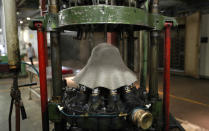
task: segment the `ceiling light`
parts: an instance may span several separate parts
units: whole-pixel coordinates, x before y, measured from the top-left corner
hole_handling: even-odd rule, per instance
[[[2,32],[2,29],[0,27],[0,32]]]
[[[25,18],[29,21],[32,19],[29,17]]]
[[[20,20],[20,24],[23,24],[23,22],[24,21]]]

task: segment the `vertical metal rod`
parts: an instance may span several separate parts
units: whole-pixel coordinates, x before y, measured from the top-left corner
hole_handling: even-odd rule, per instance
[[[12,131],[12,120],[11,120],[13,109],[14,99],[12,97],[10,105],[9,116],[8,120],[9,124],[9,131]]]
[[[105,24],[104,27],[104,41],[108,42],[107,41],[108,38],[106,37],[108,37],[107,34],[107,24]]]
[[[40,10],[41,16],[44,16],[47,10],[46,5],[46,0],[39,0],[40,5],[41,9],[40,7],[41,12]]]
[[[8,62],[10,70],[19,70],[20,68],[20,57],[19,48],[18,33],[17,24],[16,7],[16,1],[14,0],[3,0],[3,4],[5,20],[5,26],[7,49],[8,58]]]
[[[33,80],[32,76],[33,77],[32,73],[30,71],[29,74],[29,79],[31,84]],[[30,85],[29,90],[29,100],[32,100],[31,87]]]
[[[47,32],[44,32],[44,38],[45,52],[46,62],[46,66],[48,66],[48,52],[47,39]]]
[[[50,31],[51,47],[51,62],[52,68],[53,90],[53,96],[56,97],[60,97],[62,92],[62,68],[60,52],[59,38],[60,40],[59,35],[60,35],[58,31],[52,31],[51,33]],[[58,8],[57,4],[58,6],[57,0],[50,0],[50,8],[49,6],[50,13],[54,14],[58,13]]]
[[[139,50],[143,52],[141,53],[140,51],[140,54],[143,54],[143,56],[140,56],[142,64],[141,73],[141,86],[145,91],[146,89],[147,78],[148,66],[148,49],[150,40],[149,37],[149,32],[145,31],[141,31],[142,35],[142,36],[139,37],[143,40],[139,41],[143,43],[140,44],[142,44],[141,48],[143,49]],[[145,4],[145,8],[143,8],[147,11],[149,11],[149,0],[146,0]]]
[[[116,1],[115,0],[111,0],[111,5],[115,5],[116,3]]]
[[[128,62],[129,63],[127,63],[129,68],[133,71],[134,71],[134,32],[133,31],[129,31],[128,33],[127,44],[127,48],[128,60],[127,58]]]
[[[141,82],[141,86],[145,91],[146,89],[147,75],[148,61],[148,49],[149,39],[148,35],[149,35],[147,31],[142,31],[142,41],[143,55],[142,60],[143,58],[142,63],[142,67],[143,67],[141,71],[141,80],[140,84]]]
[[[107,35],[107,43],[111,44],[112,45],[116,45],[117,43],[117,33],[115,32],[108,32]]]
[[[15,103],[15,110],[16,114],[15,112],[16,118],[16,126],[15,124],[16,128],[16,131],[20,131],[20,104],[17,100]]]
[[[50,33],[51,43],[51,58],[52,72],[52,76],[53,82],[52,80],[53,92],[53,97],[56,98],[61,97],[62,91],[62,71],[61,66],[62,68],[61,61],[60,51],[59,38],[59,34],[56,33],[58,32],[52,32]]]
[[[40,10],[40,15],[43,16],[45,15],[47,11],[46,4],[46,0],[39,0],[40,6],[41,7]],[[48,55],[47,42],[47,32],[45,32],[44,35],[45,47],[46,61],[46,66],[48,66]]]
[[[151,100],[156,99],[159,97],[158,92],[158,35],[159,35],[158,31],[154,31],[156,30],[152,31],[150,35],[151,35],[150,44],[150,73],[149,77],[150,75],[149,88],[149,97]],[[152,0],[151,3],[151,12],[154,14],[158,14],[158,7],[159,1],[157,0]]]
[[[42,119],[42,130],[44,131],[48,131],[49,129],[48,111],[48,105],[47,88],[46,71],[46,61],[45,52],[44,33],[42,29],[42,23],[38,23],[35,25],[37,28],[38,45],[38,50],[39,64],[40,86],[41,102]]]
[[[51,57],[52,73],[52,77],[53,95],[53,99],[58,100],[59,103],[61,98],[62,92],[62,68],[61,59],[60,50],[59,37],[60,35],[58,31],[53,31],[51,32],[50,32],[51,50]],[[53,14],[57,14],[59,9],[58,7],[59,3],[58,2],[60,1],[54,0],[50,0],[49,12]],[[54,123],[54,125],[55,131],[62,131],[64,130],[64,126],[62,122],[58,123]]]
[[[3,0],[3,4],[5,20],[6,38],[7,47],[8,61],[9,67],[11,71],[14,71],[14,77],[13,86],[11,90],[11,95],[12,99],[11,104],[12,104],[10,109],[9,120],[9,130],[11,130],[11,118],[13,106],[13,102],[15,101],[16,117],[16,131],[20,131],[20,106],[19,108],[20,93],[18,87],[18,73],[20,70],[20,56],[18,36],[17,19],[16,12],[17,10],[16,5],[16,1],[14,0]]]
[[[166,23],[165,26],[165,41],[164,58],[164,80],[163,97],[163,107],[164,105],[163,110],[164,110],[163,112],[164,114],[163,113],[164,121],[164,131],[169,131],[169,111],[170,107],[169,109],[170,101],[170,52],[171,44],[170,31],[172,24],[170,23]]]

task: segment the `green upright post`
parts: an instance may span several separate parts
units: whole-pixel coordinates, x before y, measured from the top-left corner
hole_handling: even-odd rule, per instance
[[[152,32],[151,30],[150,37],[151,37],[150,42],[150,74],[149,78],[150,76],[149,85],[149,96],[150,100],[154,100],[153,101],[157,100],[159,96],[158,95],[158,68],[157,70],[158,66],[158,40],[159,34],[157,30],[153,30]],[[151,7],[150,6],[151,10],[151,13],[156,14],[158,14],[158,7],[159,1],[157,0],[152,0],[150,5]]]
[[[147,75],[148,63],[148,53],[149,37],[148,38],[149,34],[147,31],[142,31],[142,43],[143,53],[143,57],[141,57],[142,59],[142,67],[144,68],[141,68],[141,80],[140,84],[141,82],[141,86],[145,91],[146,89]]]

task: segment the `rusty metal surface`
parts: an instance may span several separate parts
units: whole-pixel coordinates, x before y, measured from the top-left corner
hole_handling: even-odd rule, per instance
[[[20,59],[19,46],[18,35],[16,13],[16,1],[12,0],[3,0],[3,4],[5,20],[6,38],[7,48],[8,58],[8,62],[10,69],[19,69],[20,67]]]

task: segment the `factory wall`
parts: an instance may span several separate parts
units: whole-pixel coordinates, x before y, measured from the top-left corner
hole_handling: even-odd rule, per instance
[[[199,62],[200,44],[200,13],[198,12],[186,17],[186,26],[185,43],[185,75],[194,77],[195,78],[199,78]]]
[[[205,14],[207,15],[202,15],[201,18],[201,29],[200,42],[201,40],[200,49],[200,76],[203,77],[209,78],[209,39],[208,41],[209,35],[209,14]]]

